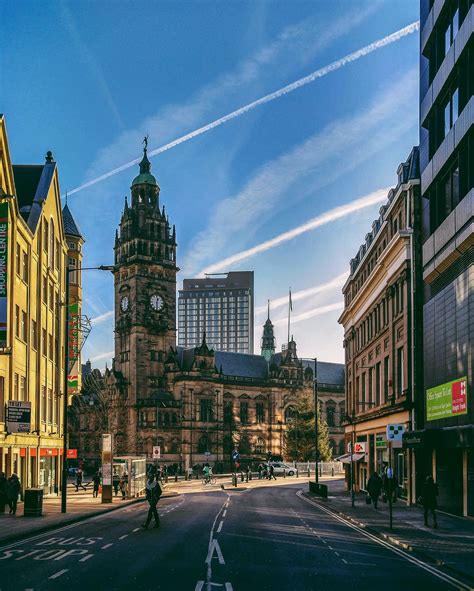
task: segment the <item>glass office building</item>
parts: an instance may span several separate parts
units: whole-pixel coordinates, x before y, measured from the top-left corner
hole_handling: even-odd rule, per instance
[[[183,280],[183,289],[179,291],[178,308],[178,345],[185,348],[200,346],[205,331],[207,344],[214,350],[254,354],[254,271],[242,271],[213,275],[208,275],[204,278]]]

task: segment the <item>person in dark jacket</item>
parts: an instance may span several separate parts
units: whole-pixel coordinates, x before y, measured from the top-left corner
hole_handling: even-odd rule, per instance
[[[159,528],[160,524],[159,516],[157,510],[157,504],[162,493],[162,490],[154,474],[149,474],[146,485],[146,498],[148,502],[149,506],[147,517],[145,524],[143,524],[143,528],[147,529],[151,521],[152,517],[154,517],[155,523],[155,528]]]
[[[116,496],[118,495],[120,478],[117,472],[115,467],[114,470],[112,482],[114,491],[114,495]]]
[[[375,471],[369,479],[367,486],[367,490],[370,497],[372,501],[374,508],[377,509],[378,499],[381,493],[383,482],[379,475]]]
[[[17,475],[13,474],[8,480],[7,487],[8,502],[10,509],[10,514],[16,515],[18,496],[21,489],[21,485]]]
[[[276,480],[274,469],[274,467],[271,463],[269,466],[268,478],[270,481],[273,477],[274,480]]]
[[[0,471],[0,514],[3,514],[5,511],[5,505],[7,504],[8,500],[7,488],[8,486],[7,480],[4,473]]]
[[[423,485],[422,494],[422,502],[424,509],[424,522],[425,526],[429,527],[428,520],[428,512],[431,512],[433,519],[433,527],[437,529],[437,521],[436,514],[438,489],[437,485],[434,481],[432,476],[427,476],[425,481]]]
[[[94,475],[92,480],[93,482],[93,497],[96,498],[98,497],[100,484],[101,478],[99,471],[97,471]]]
[[[80,486],[83,490],[86,490],[86,488],[83,484],[83,472],[81,468],[78,468],[76,472],[76,492],[78,492]]]

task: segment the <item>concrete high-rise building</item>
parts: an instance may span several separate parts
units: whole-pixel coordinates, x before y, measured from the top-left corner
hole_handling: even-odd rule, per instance
[[[178,310],[178,345],[184,347],[199,347],[205,332],[208,345],[216,350],[253,354],[254,350],[254,271],[240,271],[207,276],[199,279],[183,279],[183,289],[179,291]]]
[[[472,394],[474,323],[474,216],[474,5],[472,0],[421,0],[420,113],[420,153],[424,292],[423,313],[423,330],[424,390],[416,401],[416,430],[407,437],[406,444],[415,449],[417,484],[421,483],[427,475],[433,475],[439,489],[438,505],[444,510],[463,515],[474,515],[474,447],[474,408]]]

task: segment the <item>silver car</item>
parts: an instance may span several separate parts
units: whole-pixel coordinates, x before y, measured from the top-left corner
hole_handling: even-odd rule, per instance
[[[283,475],[285,472],[287,476],[294,476],[296,473],[296,468],[290,465],[280,462],[270,462],[269,465],[274,467],[274,475]]]

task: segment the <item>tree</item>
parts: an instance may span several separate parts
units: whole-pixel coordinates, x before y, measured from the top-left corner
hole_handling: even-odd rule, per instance
[[[295,461],[315,461],[315,430],[314,399],[310,393],[304,393],[299,398],[292,412],[287,415],[287,429],[284,438],[285,457]],[[327,423],[322,417],[320,407],[318,413],[318,449],[320,461],[329,461],[332,456],[329,440],[329,435]]]

